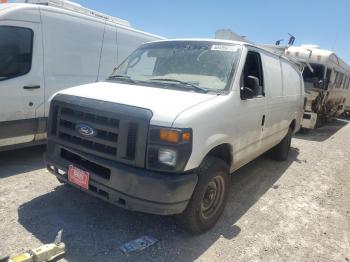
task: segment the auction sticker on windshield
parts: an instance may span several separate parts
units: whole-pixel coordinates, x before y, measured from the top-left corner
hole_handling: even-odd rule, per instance
[[[70,164],[68,171],[68,181],[73,184],[77,185],[82,188],[86,190],[88,190],[89,186],[89,179],[90,175],[89,172],[84,171],[71,165]]]
[[[237,50],[237,46],[227,45],[213,45],[211,48],[212,51],[217,51],[232,52],[236,52]]]

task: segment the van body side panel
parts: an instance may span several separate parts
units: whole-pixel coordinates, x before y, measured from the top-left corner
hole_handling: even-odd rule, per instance
[[[281,64],[280,59],[276,56],[263,52],[262,55],[262,61],[264,69],[265,82],[266,88],[267,104],[265,124],[263,128],[263,147],[267,150],[281,141],[283,137],[287,134],[289,118],[288,119],[286,105],[290,103],[289,99],[285,95],[285,91],[283,87],[282,75]]]
[[[289,121],[285,124],[289,126],[292,120],[296,119],[296,126],[295,131],[299,130],[300,123],[303,116],[304,98],[304,92],[302,78],[301,73],[295,69],[288,61],[281,60],[282,69],[283,75],[283,79],[285,94],[286,104],[285,102],[286,111],[285,109],[286,119]]]
[[[104,28],[104,23],[86,19],[80,17],[58,12],[54,12],[49,10],[42,10],[43,30],[44,37],[45,77],[46,88],[45,101],[48,101],[51,96],[57,91],[80,84],[95,82],[97,78]],[[47,105],[45,115],[48,115],[49,108]]]
[[[185,170],[190,170],[199,166],[201,162],[211,149],[220,144],[229,144],[232,150],[233,165],[231,167],[231,173],[268,150],[280,142],[285,136],[292,121],[296,119],[296,130],[299,128],[303,111],[303,96],[302,75],[288,61],[281,59],[273,54],[262,51],[252,50],[260,53],[263,67],[265,96],[260,96],[250,99],[242,100],[240,96],[241,77],[248,49],[244,49],[242,53],[241,62],[238,66],[237,71],[230,94],[207,101],[183,112],[178,116],[172,126],[182,128],[190,126],[193,130],[194,135],[193,140],[193,150]],[[265,123],[262,124],[263,115],[265,115]],[[206,122],[199,115],[205,116]]]

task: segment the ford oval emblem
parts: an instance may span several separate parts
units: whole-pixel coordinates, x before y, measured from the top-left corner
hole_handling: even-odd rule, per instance
[[[87,137],[93,137],[97,135],[97,131],[93,128],[90,126],[86,124],[77,124],[76,127],[77,132],[82,136]]]

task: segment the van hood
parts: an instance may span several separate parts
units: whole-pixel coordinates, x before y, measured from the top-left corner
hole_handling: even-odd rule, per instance
[[[159,88],[145,86],[124,84],[112,82],[99,82],[95,83],[78,86],[58,92],[58,94],[62,94],[75,96],[110,102],[138,107],[152,110],[153,116],[150,124],[164,126],[171,126],[176,117],[182,112],[194,106],[216,97],[216,94],[207,94],[192,92]]]

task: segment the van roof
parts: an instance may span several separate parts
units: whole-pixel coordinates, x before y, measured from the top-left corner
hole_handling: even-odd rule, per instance
[[[167,39],[154,41],[155,42],[173,42],[177,41],[179,42],[183,41],[183,42],[187,41],[200,42],[206,41],[204,42],[213,42],[228,43],[232,43],[241,45],[245,43],[244,42],[229,40],[220,39],[210,38],[175,38],[171,39]]]
[[[264,51],[276,56],[281,57],[287,60],[289,60],[284,56],[278,55],[270,50],[265,48],[262,46],[246,42],[233,40],[216,39],[208,38],[188,38],[184,39],[183,38],[179,39],[172,39],[156,40],[148,43],[163,42],[171,42],[180,41],[178,42],[185,41],[189,41],[208,42],[228,44],[234,44],[242,46],[248,46],[256,48]]]
[[[246,44],[250,45],[249,43],[237,41],[229,40],[218,39],[204,38],[180,38],[178,39],[168,39],[152,41],[151,43],[156,42],[173,42],[177,41],[179,42],[184,41],[182,42],[188,41],[192,41],[197,42],[195,41],[202,42],[207,42],[224,43],[229,43],[233,44],[242,45]]]
[[[130,26],[130,23],[126,20],[111,16],[94,10],[86,8],[79,4],[71,1],[65,0],[16,0],[16,3],[23,4],[23,3],[28,4],[32,4],[46,6],[50,6],[56,8],[74,12],[86,15],[92,17],[100,19],[125,26]]]
[[[29,21],[36,22],[40,22],[40,16],[36,15],[32,12],[27,12],[28,14],[25,18],[22,12],[23,12],[35,9],[35,10],[39,10],[39,8],[43,10],[48,10],[54,12],[64,13],[70,15],[76,14],[87,19],[93,20],[115,25],[119,27],[122,27],[135,32],[141,33],[148,36],[160,39],[165,39],[163,37],[136,29],[130,26],[129,22],[124,20],[120,19],[120,21],[125,21],[125,24],[117,22],[118,18],[112,17],[114,19],[108,19],[100,15],[102,14],[89,9],[91,12],[96,12],[94,13],[99,15],[90,15],[85,12],[79,12],[51,5],[27,3],[11,3],[9,4],[0,4],[0,19],[19,20],[23,20],[27,19]],[[40,2],[45,2],[44,0]]]

